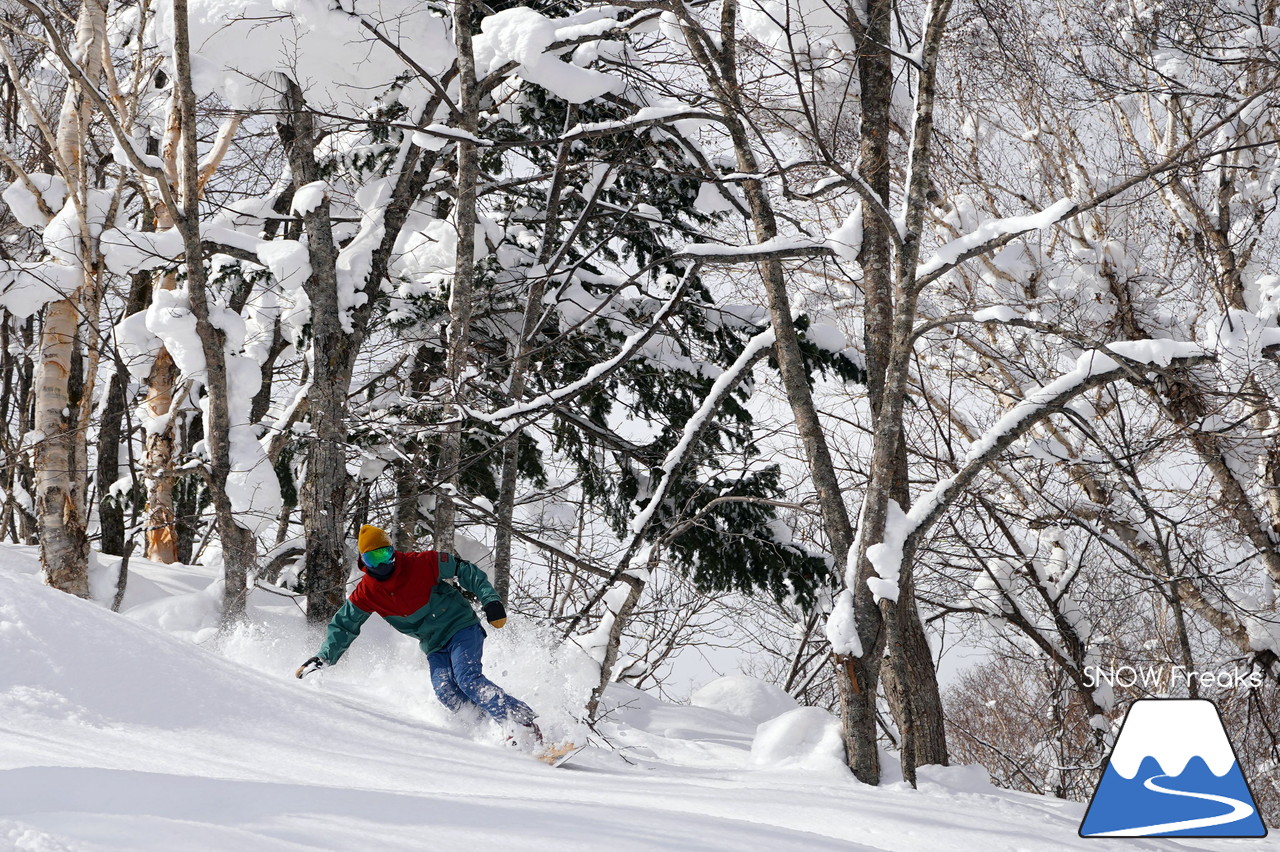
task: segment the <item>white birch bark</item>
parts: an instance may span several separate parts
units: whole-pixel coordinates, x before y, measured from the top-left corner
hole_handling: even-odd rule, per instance
[[[67,183],[78,221],[76,289],[47,307],[41,338],[36,380],[35,430],[40,436],[33,453],[42,570],[48,584],[81,597],[88,597],[88,544],[86,535],[87,433],[87,398],[91,396],[94,356],[80,362],[81,313],[86,307],[96,311],[97,301],[94,247],[87,220],[89,184],[85,147],[93,107],[79,80],[71,74],[57,125],[56,159]],[[105,0],[84,0],[77,19],[75,53],[80,58],[83,77],[92,83],[101,79],[107,8]],[[52,28],[45,28],[48,38],[57,38]]]

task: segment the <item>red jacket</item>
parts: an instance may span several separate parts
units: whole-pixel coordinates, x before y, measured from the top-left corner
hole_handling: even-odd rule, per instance
[[[475,612],[459,590],[445,580],[456,577],[459,585],[474,594],[483,605],[500,599],[481,569],[451,554],[433,551],[418,552],[395,552],[395,568],[387,580],[378,580],[366,574],[360,580],[347,601],[331,619],[319,656],[329,664],[336,663],[359,633],[362,625],[374,613],[381,615],[399,632],[417,638],[423,651],[429,654],[441,649],[457,631],[479,622]]]
[[[384,616],[409,616],[426,605],[441,575],[440,561],[450,562],[452,558],[450,554],[433,551],[395,553],[395,569],[387,580],[378,580],[366,574],[349,596],[349,600],[363,611]]]

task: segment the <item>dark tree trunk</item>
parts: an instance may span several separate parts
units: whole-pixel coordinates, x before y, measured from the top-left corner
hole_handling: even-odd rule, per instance
[[[19,398],[21,402],[19,421],[19,434],[25,435],[33,428],[35,420],[35,361],[29,354],[25,359],[19,375]],[[36,519],[33,513],[25,509],[18,509],[18,541],[28,545],[36,543]],[[26,494],[34,494],[35,475],[27,454],[22,454],[17,464],[15,480],[21,483]],[[37,338],[35,316],[29,318],[21,331],[24,352],[31,353]]]
[[[251,404],[250,423],[261,423],[265,418],[271,405],[275,362],[289,345],[282,332],[280,320],[278,316],[274,321],[272,342],[269,348],[267,357],[261,367],[262,375],[262,385]]]
[[[126,396],[131,377],[122,360],[117,355],[115,367],[107,392],[100,419],[96,476],[100,530],[100,548],[103,553],[123,557],[126,552],[126,506],[132,499],[132,488],[129,498],[110,495],[109,489],[119,476],[120,451],[131,438],[123,431],[129,402]],[[124,315],[128,316],[145,309],[151,285],[150,276],[144,273],[132,275],[130,292]]]
[[[904,596],[898,610],[900,618],[901,641],[890,646],[891,663],[882,672],[883,688],[895,721],[903,735],[903,748],[911,747],[914,765],[948,764],[949,760],[942,703],[932,651],[914,599],[914,584],[909,582],[909,596]]]
[[[199,537],[201,516],[208,503],[208,492],[201,477],[187,473],[177,478],[174,488],[174,507],[177,536],[177,557],[180,564],[192,564],[197,541]],[[190,454],[195,444],[204,439],[204,423],[202,414],[196,409],[187,409],[182,413],[185,419],[179,430],[183,457]]]
[[[14,365],[13,350],[10,345],[13,318],[7,310],[0,310],[0,424],[5,424],[6,431],[4,435],[5,455],[4,481],[5,497],[4,505],[0,510],[0,539],[3,539],[10,528],[15,508],[14,491],[14,482],[16,474],[16,465],[9,447],[7,425],[10,421],[10,413],[11,404],[14,400],[13,391],[15,369]]]
[[[864,497],[851,593],[863,652],[853,665],[837,665],[837,677],[850,673],[861,676],[862,691],[842,690],[850,699],[846,717],[846,742],[851,751],[851,764],[869,765],[870,757],[855,756],[854,751],[865,747],[874,722],[875,680],[880,676],[881,652],[887,642],[897,698],[894,704],[902,735],[903,778],[914,785],[918,755],[945,756],[945,739],[937,739],[942,727],[939,703],[932,699],[937,687],[925,636],[916,611],[910,553],[898,560],[898,593],[877,598],[867,582],[878,575],[868,556],[869,549],[883,542],[894,502],[905,511],[910,505],[905,476],[905,402],[909,387],[916,305],[919,289],[915,277],[927,207],[937,60],[951,0],[930,0],[925,7],[925,28],[908,156],[910,163],[902,229],[893,252],[894,234],[882,215],[865,216],[863,255],[867,307],[866,333],[873,415],[873,437],[869,481]],[[874,197],[863,202],[888,207],[889,113],[893,93],[892,62],[888,52],[893,0],[869,0],[866,29],[859,36],[862,114],[862,171]],[[916,743],[922,733],[928,742]]]
[[[548,195],[541,246],[538,259],[539,275],[532,281],[526,298],[525,309],[515,343],[515,350],[508,387],[508,398],[511,403],[518,403],[524,396],[533,340],[538,332],[537,319],[542,312],[542,302],[550,269],[545,269],[558,244],[558,225],[561,200],[565,182],[565,170],[571,143],[561,143],[557,158],[557,167]],[[497,517],[494,554],[494,586],[503,601],[507,600],[510,583],[512,528],[517,487],[521,429],[508,436],[503,448],[498,502],[495,510]],[[566,114],[565,131],[569,130],[577,120],[577,110],[571,105]]]
[[[0,368],[4,376],[0,392],[0,423],[6,424],[15,423],[17,431],[6,433],[5,444],[4,491],[6,496],[0,516],[0,540],[7,536],[15,543],[23,541],[18,528],[23,525],[19,518],[29,518],[29,514],[22,507],[17,497],[19,486],[30,494],[28,454],[16,452],[12,449],[31,428],[31,380],[33,365],[29,355],[30,323],[29,319],[25,331],[8,311],[2,311],[0,315]],[[8,435],[14,435],[12,444]]]
[[[931,647],[916,603],[913,577],[904,577],[898,612],[898,636],[889,645],[889,664],[882,673],[884,692],[892,714],[903,736],[902,747],[910,750],[910,765],[949,764],[943,709]],[[908,460],[905,436],[899,439],[892,498],[904,507],[909,506]]]
[[[343,328],[336,264],[338,254],[327,203],[321,203],[303,216],[312,275],[303,286],[312,306],[311,381],[308,400],[311,429],[307,437],[306,470],[299,496],[305,541],[303,590],[308,600],[308,621],[325,623],[342,604],[345,597],[345,582],[349,567],[343,556],[346,537],[345,513],[352,491],[346,468],[346,413],[356,341]],[[322,178],[314,153],[319,140],[313,117],[297,84],[287,81],[278,131],[283,141],[296,188]]]
[[[174,47],[181,134],[181,217],[176,224],[183,238],[189,298],[205,361],[206,387],[209,402],[206,444],[209,457],[209,485],[217,530],[222,547],[224,587],[221,618],[226,625],[244,617],[249,575],[256,572],[256,540],[253,532],[238,523],[226,487],[231,472],[229,386],[224,332],[210,321],[208,283],[199,225],[199,202],[197,160],[195,97],[192,89],[186,0],[174,0]]]
[[[885,637],[881,611],[867,591],[869,568],[861,553],[851,556],[858,561],[853,569],[852,602],[863,651],[861,656],[836,654],[834,662],[848,761],[856,777],[867,783],[879,783],[880,768],[878,757],[875,707],[881,655]],[[860,151],[859,175],[886,210],[890,199],[890,111],[893,89],[892,60],[886,46],[890,39],[891,0],[867,0],[865,30],[858,34],[858,69],[861,94]],[[859,261],[863,274],[863,291],[865,303],[864,337],[873,425],[881,421],[893,320],[891,226],[879,216],[864,214],[862,243]],[[860,533],[864,538],[868,529],[883,528],[885,502],[877,506],[867,505]]]
[[[394,255],[395,240],[435,165],[435,157],[412,148],[383,215],[385,237],[372,255],[371,272],[365,282],[354,282],[366,296],[365,303],[351,311],[349,331],[344,329],[341,307],[338,300],[337,249],[327,200],[302,216],[312,274],[303,287],[312,304],[311,380],[305,405],[312,428],[307,438],[304,476],[299,496],[305,540],[303,589],[308,601],[308,620],[323,623],[342,605],[349,565],[345,557],[346,513],[353,489],[345,465],[347,400],[354,363],[379,294],[378,288]],[[277,128],[289,162],[295,188],[322,178],[314,153],[321,138],[301,91],[293,81],[286,81]],[[440,103],[437,98],[426,105],[423,115],[432,115]]]
[[[781,260],[772,257],[759,263],[776,340],[774,351],[785,391],[807,461],[823,523],[837,572],[844,569],[852,544],[852,525],[808,383],[808,374],[799,345]],[[879,765],[876,743],[875,701],[879,645],[882,641],[879,611],[868,596],[856,612],[865,652],[863,656],[838,655],[834,658],[844,721],[845,743],[851,770],[864,783],[879,783]],[[747,114],[738,79],[736,31],[737,4],[728,0],[722,4],[717,47],[693,17],[684,17],[691,36],[687,41],[694,57],[705,70],[722,105],[725,128],[733,143],[739,172],[756,175],[761,171],[747,128],[741,117]],[[860,63],[879,60],[882,79],[863,77],[864,91],[869,83],[891,93],[892,80],[887,51],[877,45],[889,44],[889,0],[869,0],[869,11],[874,17],[872,40],[864,39]],[[740,184],[748,205],[757,242],[764,242],[779,235],[775,213],[767,190],[761,180],[747,177]],[[887,184],[887,147],[881,138],[880,149],[863,148],[863,158],[876,151],[882,159]],[[886,116],[890,97],[874,89]],[[887,119],[877,125],[888,130]]]
[[[102,411],[98,441],[98,453],[96,474],[100,531],[99,547],[104,554],[124,556],[126,532],[124,504],[127,498],[112,495],[109,490],[118,477],[122,428],[127,402],[125,394],[129,376],[117,369],[110,382]]]

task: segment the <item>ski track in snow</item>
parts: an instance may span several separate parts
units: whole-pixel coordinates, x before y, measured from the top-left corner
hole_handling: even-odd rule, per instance
[[[1144,780],[1144,787],[1154,792],[1216,802],[1233,807],[1231,812],[1218,816],[1185,820],[1101,833],[1092,834],[1088,837],[1132,837],[1211,827],[1231,823],[1251,816],[1254,812],[1254,808],[1241,800],[1214,794],[1176,790],[1158,785],[1155,779],[1173,777],[1168,775],[1157,775]]]

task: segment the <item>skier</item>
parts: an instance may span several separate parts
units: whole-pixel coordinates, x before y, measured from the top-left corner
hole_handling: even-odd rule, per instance
[[[488,623],[497,629],[505,626],[506,610],[483,571],[453,554],[435,551],[396,552],[384,530],[368,524],[361,526],[357,541],[363,575],[348,599],[330,621],[322,648],[294,672],[298,678],[338,661],[359,633],[362,625],[375,612],[399,632],[417,638],[428,659],[432,684],[438,699],[454,713],[467,706],[478,708],[503,726],[510,744],[531,750],[543,742],[532,709],[487,679],[482,672],[482,652],[485,635],[470,604],[448,580],[455,577],[460,585],[480,599]]]

